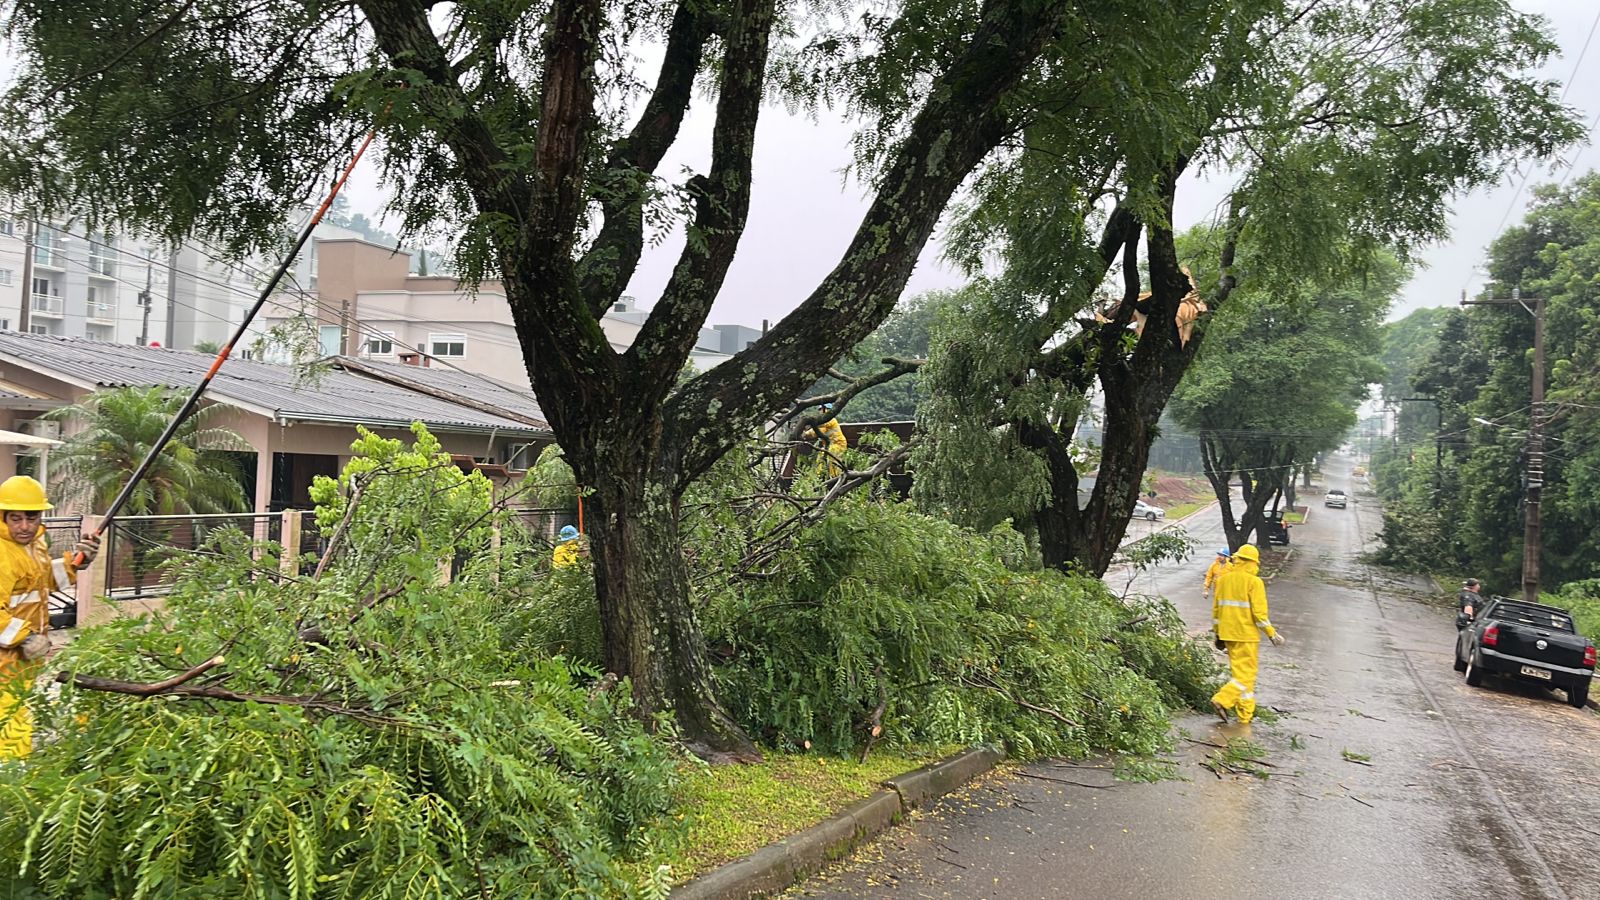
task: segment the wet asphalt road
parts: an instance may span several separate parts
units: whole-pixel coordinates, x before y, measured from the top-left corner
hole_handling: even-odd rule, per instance
[[[1381,525],[1376,503],[1341,460],[1329,466],[1328,487],[1347,487],[1355,501],[1346,511],[1325,509],[1315,495],[1309,522],[1293,529],[1294,552],[1268,588],[1273,620],[1291,642],[1280,650],[1264,644],[1257,701],[1284,712],[1277,722],[1227,727],[1196,713],[1180,720],[1179,781],[1120,783],[1096,763],[1039,762],[1017,772],[993,775],[919,813],[833,870],[793,891],[791,896],[927,898],[1542,898],[1600,900],[1600,716],[1565,705],[1563,693],[1490,681],[1486,688],[1469,688],[1452,669],[1453,611],[1428,602],[1429,587],[1372,570],[1358,559]],[[1209,608],[1198,592],[1209,555],[1137,577],[1132,590],[1170,595],[1196,630],[1209,627]],[[1214,773],[1199,765],[1218,745],[1243,734],[1266,751],[1269,778]],[[1220,526],[1211,512],[1186,523],[1205,548],[1220,541]],[[1367,766],[1345,758],[1344,751],[1369,757]]]

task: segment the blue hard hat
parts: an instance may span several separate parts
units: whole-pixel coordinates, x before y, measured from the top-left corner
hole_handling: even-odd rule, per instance
[[[1229,548],[1223,547],[1218,551],[1218,555],[1226,558],[1231,557],[1231,552]]]
[[[559,534],[560,539],[564,541],[576,539],[579,535],[577,528],[572,525],[566,525],[561,528]]]

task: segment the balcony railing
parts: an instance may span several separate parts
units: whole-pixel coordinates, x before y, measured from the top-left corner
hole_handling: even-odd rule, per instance
[[[114,256],[103,255],[92,253],[89,258],[89,266],[91,274],[111,278],[116,275],[116,260]]]
[[[31,309],[34,313],[44,315],[59,317],[63,315],[64,307],[63,298],[59,296],[37,293],[32,293]]]
[[[95,320],[115,321],[117,316],[117,304],[113,301],[108,302],[89,302],[88,307],[88,319]]]
[[[56,248],[44,246],[35,246],[34,251],[34,263],[38,266],[59,269],[64,268],[64,257]]]

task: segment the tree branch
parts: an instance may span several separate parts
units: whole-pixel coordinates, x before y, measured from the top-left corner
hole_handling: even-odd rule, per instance
[[[840,390],[799,400],[792,408],[777,419],[773,431],[782,430],[785,425],[799,418],[791,431],[798,435],[836,417],[852,399],[868,389],[885,384],[918,370],[926,360],[909,360],[896,357],[886,357],[881,361],[888,367],[877,372],[855,378],[833,370],[828,371],[831,378],[848,382]],[[824,404],[833,404],[831,410],[820,409]]]
[[[734,359],[689,382],[668,401],[665,448],[677,458],[673,467],[680,487],[705,471],[730,445],[805,388],[887,317],[951,195],[977,164],[1010,133],[1010,122],[1000,102],[1028,71],[1065,16],[1068,3],[1027,0],[994,0],[984,5],[981,22],[963,52],[931,85],[927,100],[883,174],[877,194],[840,263],[797,309]],[[705,410],[718,409],[719,425],[714,430],[705,427]]]
[[[712,160],[708,176],[691,180],[690,189],[696,196],[696,213],[683,251],[658,303],[625,356],[643,371],[642,401],[654,406],[672,389],[727,274],[746,224],[750,200],[755,135],[765,86],[769,44],[775,16],[775,0],[736,0],[730,31],[724,36],[725,52],[717,113],[712,138]]]
[[[604,225],[577,265],[580,290],[597,318],[619,297],[637,268],[644,246],[643,212],[648,181],[677,136],[689,105],[706,43],[711,34],[710,18],[702,3],[687,0],[679,3],[669,31],[663,63],[654,92],[630,134],[613,145],[600,177],[599,195]]]
[[[146,683],[125,682],[62,671],[56,674],[55,679],[58,683],[69,684],[86,689],[119,693],[142,697],[170,693],[207,672],[225,663],[225,656],[215,656],[180,674],[160,682]]]

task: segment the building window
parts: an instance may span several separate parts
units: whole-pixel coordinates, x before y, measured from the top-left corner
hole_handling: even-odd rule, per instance
[[[50,333],[47,326],[40,324],[30,324],[30,333],[37,335],[46,335]]]
[[[618,312],[627,312],[627,304],[622,302],[614,303],[613,311]]]
[[[343,329],[336,325],[324,325],[319,327],[319,348],[322,355],[327,356],[339,355],[343,349]]]
[[[0,235],[13,236],[15,232],[15,226],[13,220],[0,218]]]
[[[460,358],[465,356],[466,339],[464,335],[456,334],[430,334],[429,339],[429,355],[438,358]]]
[[[13,282],[13,270],[9,269],[0,269],[0,285],[11,285]]]
[[[394,349],[393,342],[394,332],[384,332],[380,335],[370,336],[366,343],[366,353],[370,356],[386,356],[393,355]]]

